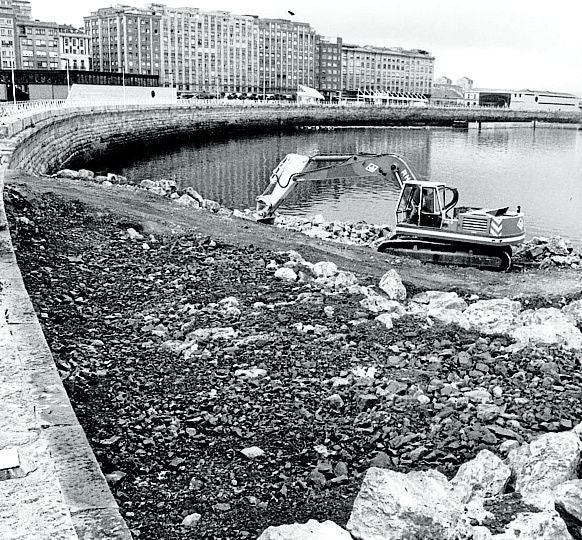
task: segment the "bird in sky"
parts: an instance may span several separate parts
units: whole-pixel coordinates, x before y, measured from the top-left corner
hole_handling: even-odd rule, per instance
[[[288,13],[293,16],[295,15],[295,13],[289,10],[288,9]]]

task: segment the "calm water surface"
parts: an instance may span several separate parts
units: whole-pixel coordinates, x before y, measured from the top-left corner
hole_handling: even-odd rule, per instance
[[[227,206],[241,208],[254,207],[254,199],[266,187],[271,171],[287,153],[313,154],[317,153],[388,152],[402,154],[422,178],[441,181],[460,190],[460,205],[487,206],[521,205],[525,213],[528,236],[559,234],[570,238],[577,244],[582,244],[582,131],[568,127],[498,126],[466,131],[422,128],[352,128],[329,131],[300,131],[291,134],[255,136],[193,144],[142,156],[134,155],[94,164],[94,168],[119,172],[134,181],[164,178],[175,179],[181,187],[192,186],[208,198],[216,200]],[[367,221],[391,225],[399,188],[390,181],[365,179],[356,181],[332,181],[301,185],[281,208],[281,213],[296,215],[323,214],[327,220]]]

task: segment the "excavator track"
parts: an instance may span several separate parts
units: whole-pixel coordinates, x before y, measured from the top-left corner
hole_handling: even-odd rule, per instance
[[[467,266],[504,272],[509,270],[512,264],[511,249],[507,247],[479,246],[456,243],[435,242],[413,238],[397,238],[388,240],[378,246],[378,251],[394,255],[410,257],[426,262],[447,265]]]

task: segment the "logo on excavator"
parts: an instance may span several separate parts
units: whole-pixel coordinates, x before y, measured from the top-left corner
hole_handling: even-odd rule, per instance
[[[411,176],[409,172],[406,168],[402,168],[402,169],[400,172],[401,176],[403,177],[404,181],[410,181],[412,180]]]
[[[520,217],[517,222],[517,228],[521,231],[523,231],[524,227],[524,223],[523,218]]]
[[[371,173],[375,173],[377,171],[379,167],[376,165],[372,163],[370,163],[366,168],[367,171]]]

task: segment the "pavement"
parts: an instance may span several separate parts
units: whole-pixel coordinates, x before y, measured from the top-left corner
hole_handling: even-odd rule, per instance
[[[68,399],[28,294],[24,286],[11,241],[1,196],[5,172],[3,164],[0,170],[0,471],[0,538],[4,540],[21,539],[127,539],[131,536]]]

